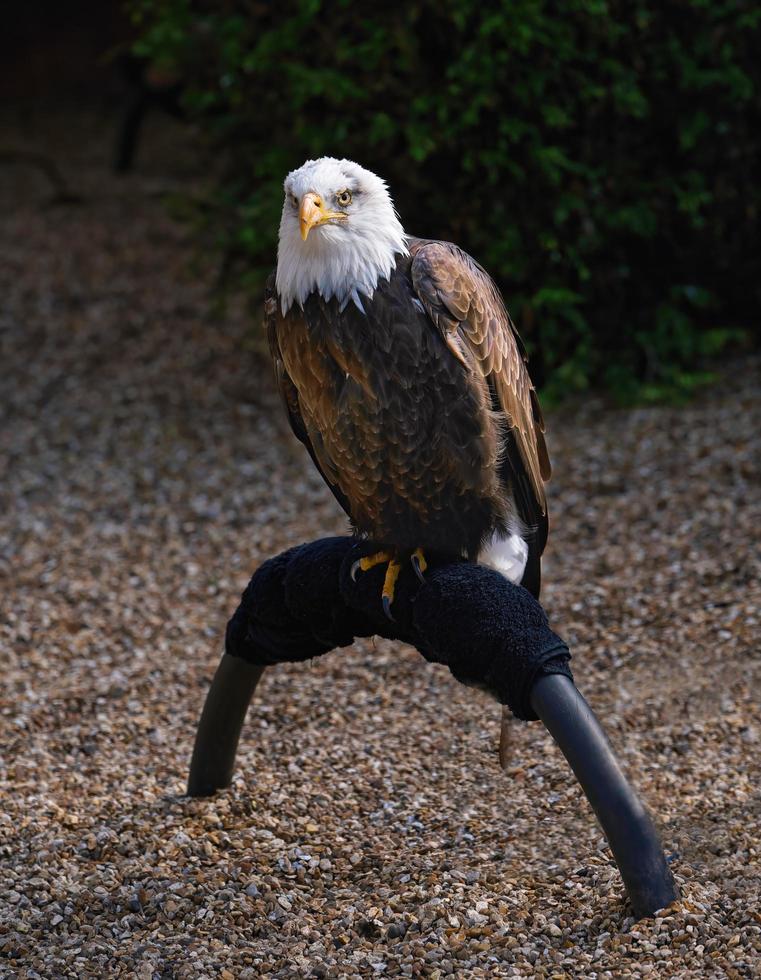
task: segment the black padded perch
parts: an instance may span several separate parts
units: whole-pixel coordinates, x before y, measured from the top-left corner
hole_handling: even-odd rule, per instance
[[[530,593],[490,569],[467,562],[431,562],[421,586],[411,568],[399,576],[393,608],[394,623],[383,614],[380,599],[384,568],[376,568],[352,578],[349,570],[358,557],[374,549],[348,537],[334,537],[295,547],[264,563],[253,576],[227,629],[226,649],[207,696],[197,732],[188,782],[188,796],[207,796],[231,783],[238,742],[247,709],[265,667],[280,662],[305,660],[351,644],[356,637],[379,635],[414,645],[428,661],[447,665],[457,680],[487,688],[521,720],[541,719],[566,757],[599,820],[619,868],[635,915],[648,916],[677,899],[678,891],[650,817],[624,775],[594,713],[574,685],[568,664],[571,655],[566,644],[550,629],[543,609]]]

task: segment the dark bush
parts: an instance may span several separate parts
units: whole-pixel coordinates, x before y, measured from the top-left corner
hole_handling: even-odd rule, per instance
[[[352,157],[388,179],[406,228],[415,234],[453,239],[479,259],[498,280],[539,372],[557,392],[601,382],[625,396],[638,386],[642,395],[691,385],[705,359],[750,330],[758,315],[761,275],[756,225],[759,214],[761,7],[750,0],[664,0],[656,2],[522,0],[501,4],[456,0],[385,5],[377,2],[256,2],[249,0],[136,0],[132,6],[142,34],[136,50],[148,59],[167,62],[185,78],[185,106],[204,126],[220,161],[210,213],[228,256],[242,258],[247,281],[256,286],[274,261],[283,176],[306,158],[326,154]]]

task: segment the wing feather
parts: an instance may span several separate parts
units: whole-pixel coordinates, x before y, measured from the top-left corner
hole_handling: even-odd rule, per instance
[[[411,269],[413,286],[421,302],[451,351],[468,369],[479,372],[489,385],[498,408],[504,413],[508,427],[506,453],[511,470],[513,488],[522,514],[529,524],[542,525],[545,538],[547,508],[544,482],[550,478],[551,468],[544,435],[544,423],[536,392],[528,374],[525,351],[494,282],[478,263],[455,245],[443,242],[414,241],[410,248],[413,259]]]

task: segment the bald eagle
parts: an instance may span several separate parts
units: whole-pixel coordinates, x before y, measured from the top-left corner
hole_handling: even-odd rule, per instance
[[[404,232],[384,180],[352,161],[327,157],[308,161],[285,178],[276,272],[268,280],[265,298],[266,327],[278,383],[291,426],[357,531],[379,550],[358,562],[353,574],[382,563],[387,565],[382,597],[384,610],[390,617],[396,579],[407,560],[421,579],[430,556],[461,557],[486,563],[539,596],[540,562],[549,529],[544,483],[551,474],[540,407],[527,370],[525,353],[496,285],[481,266],[455,244],[412,237]]]

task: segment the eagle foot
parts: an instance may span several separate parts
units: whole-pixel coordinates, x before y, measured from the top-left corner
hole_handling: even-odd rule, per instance
[[[373,554],[360,558],[352,564],[350,571],[351,580],[356,582],[356,578],[358,571],[364,572],[380,564],[388,563],[382,590],[382,605],[384,613],[389,620],[396,622],[390,608],[394,599],[396,582],[402,570],[402,565],[393,554],[387,551],[380,551]],[[418,548],[412,554],[409,560],[419,580],[424,583],[425,579],[423,574],[427,567],[427,563],[422,550]]]

